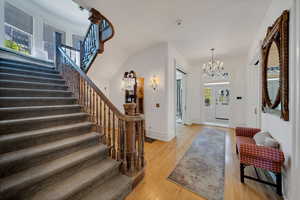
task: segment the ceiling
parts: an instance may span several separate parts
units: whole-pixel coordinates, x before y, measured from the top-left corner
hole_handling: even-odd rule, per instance
[[[97,68],[92,70],[102,77],[109,77],[116,72],[129,56],[134,54],[141,50],[160,42],[171,42],[176,49],[185,57],[190,64],[195,64],[201,60],[210,56],[210,48],[215,47],[217,56],[231,56],[243,54],[247,54],[256,32],[272,0],[125,0],[72,0],[87,8],[94,7],[109,19],[113,23],[116,33],[114,38],[110,41],[106,43],[104,55],[98,56],[96,62]],[[43,4],[49,8],[54,7],[59,14],[69,17],[76,21],[85,18],[77,16],[79,12],[73,7],[68,7],[71,0],[67,1],[57,0],[32,0]],[[176,23],[177,18],[182,20],[182,25],[178,26]],[[65,12],[67,7],[69,12]]]
[[[44,10],[52,14],[57,15],[60,17],[77,25],[85,25],[87,24],[88,14],[89,16],[88,11],[80,11],[78,4],[75,3],[71,0],[30,0],[33,2]]]

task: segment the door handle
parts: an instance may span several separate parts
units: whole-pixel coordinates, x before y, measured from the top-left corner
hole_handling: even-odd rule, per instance
[[[257,108],[254,108],[254,112],[256,116],[257,114]]]

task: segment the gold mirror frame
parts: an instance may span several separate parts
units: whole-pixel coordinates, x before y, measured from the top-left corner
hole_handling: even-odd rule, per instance
[[[283,120],[288,121],[289,119],[289,69],[288,71],[289,65],[289,11],[284,11],[282,15],[277,19],[273,26],[269,27],[267,31],[267,34],[263,42],[262,47],[262,104],[264,112],[276,113],[276,108],[281,103],[280,115]],[[280,74],[279,83],[279,87],[276,99],[272,104],[269,95],[267,81],[267,74],[269,51],[271,46],[274,41],[279,51]]]

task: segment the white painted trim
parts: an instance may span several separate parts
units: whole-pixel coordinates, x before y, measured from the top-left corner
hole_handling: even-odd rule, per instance
[[[227,85],[231,83],[229,82],[215,82],[211,83],[205,83],[202,85],[206,86],[217,85]]]
[[[231,94],[230,95],[229,110],[232,111],[233,109],[233,104],[235,96],[233,96],[233,88],[232,81],[228,81],[224,82],[220,82],[202,83],[201,88],[202,92],[203,91],[205,87],[209,87],[213,88],[214,86],[225,85],[229,88]],[[203,112],[204,113],[200,113],[202,121],[201,119],[200,124],[208,124],[206,125],[213,124],[219,124],[216,122],[210,122],[205,120],[204,115],[205,106],[204,101],[204,97],[202,94],[201,99],[201,109]],[[225,127],[235,127],[236,125],[234,122],[233,118],[234,114],[235,113],[231,112],[230,113],[228,121],[228,126]]]
[[[36,4],[32,2],[20,0],[1,0],[0,3],[0,47],[3,47],[4,30],[3,26],[4,22],[4,2],[7,2],[12,5],[25,12],[33,17],[33,31],[32,48],[33,46],[32,52],[32,56],[37,57],[39,56],[38,52],[43,51],[43,25],[46,24],[50,25],[62,31],[66,32],[66,44],[72,47],[72,35],[74,34],[84,36],[88,27],[89,23],[88,18],[86,24],[79,24],[81,23],[75,24],[68,20],[61,17],[48,12],[42,9]],[[41,60],[46,58],[40,56]]]
[[[183,75],[182,82],[183,80],[183,91],[184,89],[183,95],[185,95],[181,98],[184,98],[183,102],[184,104],[182,110],[183,110],[182,117],[182,121],[183,123],[187,123],[187,89],[188,91],[187,82],[187,75],[188,75],[186,71],[184,70],[182,66],[177,63],[176,59],[174,59],[174,66],[175,70],[174,79],[175,84],[174,87],[175,98],[174,102],[175,118],[175,129],[176,131],[176,127],[177,119],[176,121],[177,109],[177,70],[181,71],[181,72]]]
[[[171,136],[167,133],[161,132],[159,131],[146,129],[146,136],[152,138],[152,139],[156,139],[162,141],[168,142],[172,140],[174,137]]]
[[[293,3],[291,21],[291,26],[295,28],[292,29],[291,49],[292,60],[290,68],[291,81],[290,88],[291,95],[290,106],[291,117],[293,138],[292,149],[292,165],[291,174],[292,174],[290,183],[291,187],[291,193],[289,196],[291,200],[298,199],[300,195],[299,187],[300,183],[300,123],[300,67],[299,69],[300,63],[300,0],[294,0]]]
[[[4,1],[1,0],[0,3],[0,46],[4,46]]]
[[[229,124],[223,124],[211,122],[204,122],[199,125],[205,125],[212,126],[221,127],[230,128]]]

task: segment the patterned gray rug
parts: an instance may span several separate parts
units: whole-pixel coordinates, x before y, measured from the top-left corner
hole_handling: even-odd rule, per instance
[[[201,132],[193,142],[191,146],[177,165],[173,171],[168,178],[172,181],[201,196],[209,200],[222,200],[224,196],[224,178],[225,156],[225,132],[220,130],[210,128],[206,128]]]

